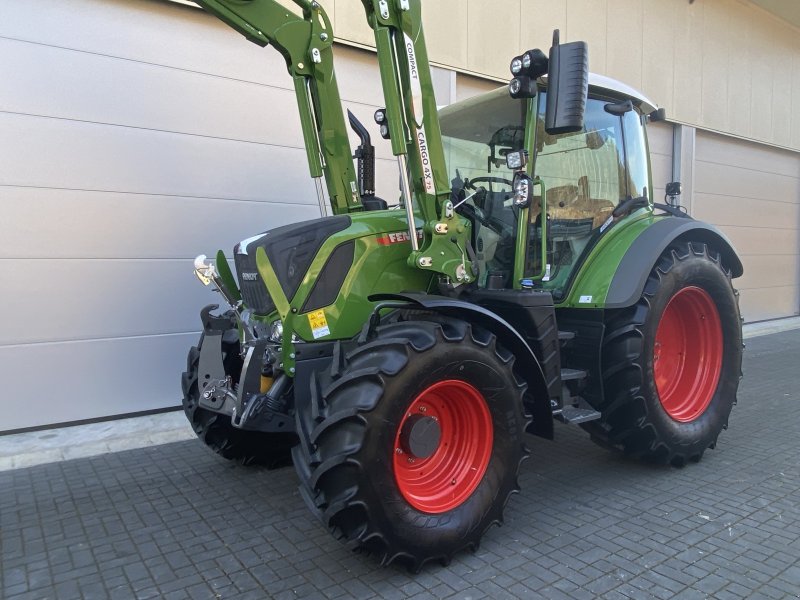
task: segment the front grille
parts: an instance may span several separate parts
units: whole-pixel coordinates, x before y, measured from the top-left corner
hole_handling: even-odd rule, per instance
[[[352,222],[348,215],[339,215],[280,227],[243,241],[234,248],[235,261],[240,288],[244,302],[256,315],[265,316],[276,310],[256,266],[256,256],[258,248],[263,248],[274,270],[277,281],[288,299],[293,299],[314,258],[326,240],[332,235],[348,228]]]
[[[239,286],[245,307],[252,310],[255,315],[266,316],[276,309],[270,297],[256,265],[255,253],[246,255],[235,252],[234,256]]]

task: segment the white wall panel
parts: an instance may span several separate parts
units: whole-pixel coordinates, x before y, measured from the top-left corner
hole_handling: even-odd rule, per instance
[[[5,389],[0,402],[0,431],[9,430],[151,410],[179,404],[181,396],[180,375],[184,369],[187,349],[197,342],[197,333],[186,334],[13,346],[0,346],[0,372],[3,376]]]
[[[235,243],[260,231],[319,216],[318,204],[285,204],[273,202],[236,201],[200,198],[54,189],[5,187],[0,189],[3,204],[11,218],[0,219],[0,256],[4,258],[62,258],[147,259],[170,258],[189,260],[201,252],[210,255],[220,248],[230,251]]]
[[[5,4],[0,21],[0,139],[0,202],[0,273],[8,314],[16,315],[0,335],[0,378],[25,382],[0,399],[0,412],[15,415],[0,424],[2,430],[173,406],[179,402],[179,379],[189,345],[195,342],[200,307],[220,299],[198,284],[192,273],[193,256],[231,248],[238,240],[269,228],[319,216],[316,194],[308,176],[294,96],[282,59],[273,49],[260,49],[201,11],[148,0],[78,0],[68,3],[32,0],[23,6]],[[397,169],[388,144],[380,139],[371,116],[382,101],[374,53],[337,46],[338,74],[345,106],[352,109],[372,133],[377,152],[378,193],[391,202],[397,202]],[[44,366],[61,390],[56,408],[51,394],[33,398],[30,382]],[[31,414],[5,409],[22,399],[31,404]],[[135,368],[138,391],[129,383]]]
[[[226,78],[135,61],[0,38],[0,54],[5,58],[0,64],[0,79],[14,82],[15,86],[0,86],[0,111],[110,124],[297,147],[302,147],[300,123],[295,106],[294,91],[280,87]],[[263,118],[268,106],[283,115],[281,119]],[[53,102],[53,90],[57,90],[58,102]]]
[[[0,185],[42,187],[249,200],[275,200],[286,203],[307,204],[317,203],[313,184],[307,175],[304,150],[264,144],[245,144],[231,140],[42,117],[34,117],[0,113],[0,131],[4,140],[14,141],[0,145]]]
[[[4,284],[5,311],[15,316],[3,325],[3,345],[121,337],[184,332],[199,330],[199,309],[206,304],[219,303],[221,299],[208,288],[203,287],[193,275],[192,261],[188,259],[51,259],[0,260],[0,279]]]
[[[274,84],[274,72],[284,75],[281,85],[288,88],[292,82],[285,76],[286,68],[282,57],[270,48],[261,48],[245,41],[243,37],[216,19],[197,9],[150,0],[72,0],[65,2],[54,0],[27,0],[23,3],[5,1],[5,5],[0,23],[0,36],[124,59],[217,75],[227,78]]]

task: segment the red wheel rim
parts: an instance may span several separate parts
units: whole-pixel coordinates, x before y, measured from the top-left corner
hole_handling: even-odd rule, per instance
[[[723,356],[723,338],[719,315],[715,304],[709,293],[698,287],[691,286],[681,289],[669,300],[657,329],[653,357],[655,383],[662,406],[671,418],[680,422],[690,422],[701,416],[710,403],[718,384]]]
[[[398,427],[395,438],[393,463],[395,478],[400,491],[407,502],[420,511],[435,514],[446,512],[462,504],[474,491],[484,476],[490,459],[493,442],[493,426],[488,406],[480,392],[470,384],[457,380],[445,380],[428,387],[411,403]],[[436,421],[440,431],[439,442],[432,454],[426,458],[419,458],[410,450],[402,435],[404,428],[421,415]]]

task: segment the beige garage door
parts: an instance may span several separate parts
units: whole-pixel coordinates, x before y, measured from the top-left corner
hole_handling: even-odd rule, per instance
[[[261,49],[199,9],[155,0],[4,1],[0,19],[0,276],[5,301],[0,342],[0,375],[5,387],[0,400],[0,431],[176,406],[180,399],[180,378],[188,348],[198,340],[199,308],[220,298],[202,288],[192,275],[192,258],[199,253],[211,254],[265,229],[320,215],[313,184],[309,179],[295,99],[282,57],[271,48]],[[382,98],[375,54],[337,45],[337,69],[344,104],[367,124],[377,148],[377,192],[388,200],[397,200],[397,169],[388,143],[381,141],[371,117]],[[439,68],[434,74],[439,102],[445,105],[455,93],[455,76]]]
[[[744,319],[749,322],[797,315],[800,311],[800,154],[698,130],[696,138],[695,185],[692,216],[716,224],[730,237],[743,260],[745,275],[735,283],[741,293],[741,306]]]

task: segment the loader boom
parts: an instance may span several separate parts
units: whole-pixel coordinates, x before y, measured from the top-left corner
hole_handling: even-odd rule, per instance
[[[288,71],[293,80],[301,122],[310,173],[317,183],[317,193],[323,215],[328,213],[322,191],[321,178],[324,174],[331,208],[336,215],[362,209],[341,101],[334,69],[332,48],[333,32],[328,16],[318,3],[305,0],[292,0],[302,9],[303,19],[273,0],[253,0],[247,3],[229,0],[193,0],[198,4],[259,46],[272,45],[285,59]]]
[[[446,275],[453,283],[470,282],[474,275],[467,257],[468,237],[464,221],[456,214],[450,199],[450,190],[434,91],[422,24],[421,0],[362,0],[369,24],[374,31],[393,154],[397,155],[409,223],[413,221],[413,197],[424,223],[422,244],[418,245],[416,233],[410,225],[413,252],[409,257],[409,264]],[[410,175],[410,191],[406,173]]]
[[[437,109],[422,26],[421,0],[362,0],[369,24],[374,31],[393,154],[398,157],[403,200],[408,218],[412,251],[408,259],[409,264],[421,269],[441,273],[448,283],[458,284],[472,281],[476,275],[468,259],[468,224],[457,215],[451,202]],[[302,11],[302,19],[274,0],[193,0],[259,46],[272,45],[285,59],[289,73],[293,78],[311,176],[316,180],[318,197],[322,213],[327,212],[320,178],[324,175],[333,214],[363,211],[333,61],[333,33],[328,16],[317,1],[292,0]],[[415,212],[423,221],[421,244],[418,239]]]

